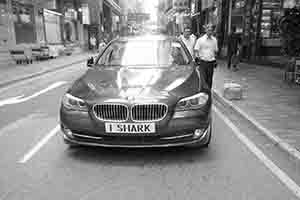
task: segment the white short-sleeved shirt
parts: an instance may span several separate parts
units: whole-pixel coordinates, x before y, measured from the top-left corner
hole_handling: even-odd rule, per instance
[[[193,35],[191,35],[187,40],[182,34],[179,38],[181,39],[189,51],[192,56],[193,56],[194,47],[196,42],[196,37]]]
[[[208,61],[212,61],[216,60],[215,55],[216,57],[215,53],[218,51],[218,47],[217,40],[215,37],[211,36],[210,40],[206,34],[205,34],[197,40],[195,45],[194,49],[198,51],[198,55],[201,60]]]
[[[94,46],[96,46],[96,41],[97,43],[96,38],[92,37],[91,37],[90,40],[90,44]]]

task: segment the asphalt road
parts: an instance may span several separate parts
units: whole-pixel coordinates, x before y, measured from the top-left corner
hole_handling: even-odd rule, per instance
[[[120,149],[86,148],[70,149],[63,143],[60,132],[57,130],[60,101],[63,94],[76,78],[83,74],[86,69],[82,63],[72,67],[37,78],[0,89],[0,200],[9,199],[39,200],[56,199],[152,199],[181,199],[193,199],[264,200],[286,200],[297,199],[289,182],[285,183],[273,168],[265,164],[264,160],[239,138],[233,126],[220,113],[213,111],[213,136],[211,146],[207,149],[192,150],[183,148],[161,149],[132,149],[128,150]],[[295,177],[299,174],[287,174],[288,177]]]

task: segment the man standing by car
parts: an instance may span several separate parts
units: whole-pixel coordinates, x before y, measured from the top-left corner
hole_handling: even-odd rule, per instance
[[[189,27],[185,27],[184,30],[183,35],[179,35],[181,36],[179,37],[185,45],[189,51],[193,58],[194,58],[194,47],[196,42],[196,38],[192,33],[190,28]]]
[[[209,24],[205,26],[205,28],[206,34],[201,37],[197,40],[194,48],[196,60],[199,65],[200,72],[205,75],[204,76],[206,81],[211,90],[212,87],[213,75],[214,69],[217,65],[216,59],[216,55],[218,51],[218,45],[217,40],[213,35],[213,25]]]

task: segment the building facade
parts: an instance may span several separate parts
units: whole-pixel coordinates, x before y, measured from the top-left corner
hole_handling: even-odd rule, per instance
[[[165,17],[166,25],[168,34],[174,35],[178,35],[182,33],[185,26],[189,26],[190,27],[192,26],[191,9],[191,1],[189,0],[167,0],[160,2],[164,5],[162,11]]]
[[[66,45],[71,44],[76,47],[83,49],[89,49],[89,36],[96,35],[97,39],[101,39],[103,32],[111,33],[120,29],[121,11],[118,0],[0,0],[0,63],[8,63],[11,61],[9,53],[9,50],[25,46],[37,46],[42,44],[51,45]]]
[[[231,32],[233,26],[237,28],[237,31],[240,35],[242,39],[243,43],[243,55],[242,55],[245,60],[274,60],[282,58],[281,45],[279,25],[279,20],[283,13],[286,8],[292,7],[299,3],[299,1],[291,0],[230,0],[226,1],[226,5],[228,15],[223,19],[223,23],[225,23],[227,35]]]

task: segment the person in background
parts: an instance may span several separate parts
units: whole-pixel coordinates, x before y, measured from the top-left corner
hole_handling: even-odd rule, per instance
[[[193,58],[194,58],[194,48],[196,41],[196,36],[192,34],[192,32],[190,28],[189,27],[185,27],[184,29],[183,36],[182,34],[179,38],[185,45],[189,51]]]
[[[238,54],[238,49],[240,41],[239,37],[236,32],[236,26],[232,27],[232,33],[229,35],[228,40],[228,47],[227,64],[227,68],[230,69],[231,69],[231,65],[233,64],[233,69],[236,70],[237,68],[237,64],[236,60],[238,57],[237,52]]]
[[[92,35],[90,38],[90,45],[93,52],[96,50],[97,42],[95,35]]]
[[[100,39],[100,41],[98,49],[98,53],[101,53],[104,49],[106,47],[106,43],[104,38]]]
[[[237,41],[239,41],[237,45],[237,49],[236,53],[232,56],[232,59],[233,71],[237,71],[238,69],[238,64],[239,64],[241,60],[242,46],[240,40]]]
[[[211,90],[212,86],[213,76],[214,69],[217,67],[216,56],[216,55],[218,51],[218,44],[217,40],[213,35],[213,29],[214,29],[212,24],[209,24],[204,27],[205,29],[206,34],[205,34],[197,40],[194,49],[194,54],[196,58],[196,61],[199,65],[199,69],[202,74],[203,74],[206,81],[206,82]]]
[[[172,64],[175,65],[182,65],[186,64],[182,54],[181,55],[181,51],[179,47],[172,47],[171,53],[172,59]]]

